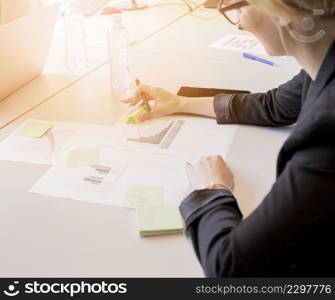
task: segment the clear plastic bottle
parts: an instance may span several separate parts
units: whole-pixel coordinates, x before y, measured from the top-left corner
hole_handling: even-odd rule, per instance
[[[69,4],[65,12],[65,57],[67,68],[71,71],[81,71],[87,69],[88,65],[87,56],[86,44],[85,31],[85,20],[83,15],[78,6],[77,0],[72,0]]]
[[[132,84],[131,76],[129,71],[128,60],[128,34],[126,29],[122,21],[122,15],[120,10],[114,9],[113,11],[109,10],[108,15],[108,30],[107,34],[108,48],[108,55],[110,66],[111,85],[113,90],[126,91],[130,89]]]

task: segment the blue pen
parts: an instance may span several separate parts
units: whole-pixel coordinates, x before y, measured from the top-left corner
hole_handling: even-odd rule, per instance
[[[248,59],[256,61],[267,64],[273,66],[275,66],[275,63],[271,61],[255,56],[248,53],[243,53],[243,57],[247,58]]]

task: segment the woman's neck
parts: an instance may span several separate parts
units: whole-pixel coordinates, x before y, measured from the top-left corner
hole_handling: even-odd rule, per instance
[[[320,41],[312,45],[308,45],[304,44],[297,45],[296,49],[293,50],[291,55],[295,58],[312,79],[312,81],[316,79],[321,67],[329,49],[334,41],[334,38],[322,41]]]

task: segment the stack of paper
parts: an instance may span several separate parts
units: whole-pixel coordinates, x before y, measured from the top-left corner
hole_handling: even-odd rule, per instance
[[[154,204],[148,205],[144,204],[137,207],[138,222],[139,226],[139,231],[141,236],[148,236],[164,234],[168,234],[181,233],[183,230],[183,226],[181,217],[177,206],[172,204]]]
[[[185,162],[197,160],[201,155],[211,155],[219,153],[225,158],[237,128],[234,124],[220,127],[212,120],[205,118],[186,116],[182,118],[170,116],[139,122],[139,111],[135,112],[127,120],[129,124],[125,124],[125,115],[113,127],[88,124],[64,123],[36,120],[28,120],[0,143],[0,160],[18,161],[52,165],[49,169],[30,190],[30,192],[50,196],[136,209],[138,210],[139,233],[143,236],[183,232],[183,226],[177,205],[189,194],[189,182],[184,169]]]
[[[258,54],[268,56],[268,55],[264,47],[257,39],[257,38],[251,35],[244,35],[229,33],[231,34],[227,34],[221,38],[210,45],[209,46],[209,47],[221,50],[233,51],[238,52],[245,52]]]
[[[141,236],[146,236],[166,234],[179,233],[183,232],[183,227],[180,215],[177,206],[172,204],[164,204],[164,188],[161,186],[129,186],[126,193],[123,206],[137,209],[139,232]]]

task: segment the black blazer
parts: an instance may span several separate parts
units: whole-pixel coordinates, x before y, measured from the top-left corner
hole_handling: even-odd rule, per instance
[[[262,202],[251,215],[244,219],[232,194],[224,190],[205,190],[195,191],[184,200],[180,206],[180,210],[185,222],[188,234],[192,240],[194,248],[207,277],[237,276],[261,277],[268,276],[275,277],[298,276],[302,277],[335,276],[335,245],[334,241],[335,221],[335,42],[328,52],[315,82],[303,71],[289,82],[267,93],[239,95],[217,95],[214,104],[218,123],[223,124],[235,123],[268,126],[284,126],[296,123],[292,133],[281,149],[277,165],[277,178],[271,190]]]

